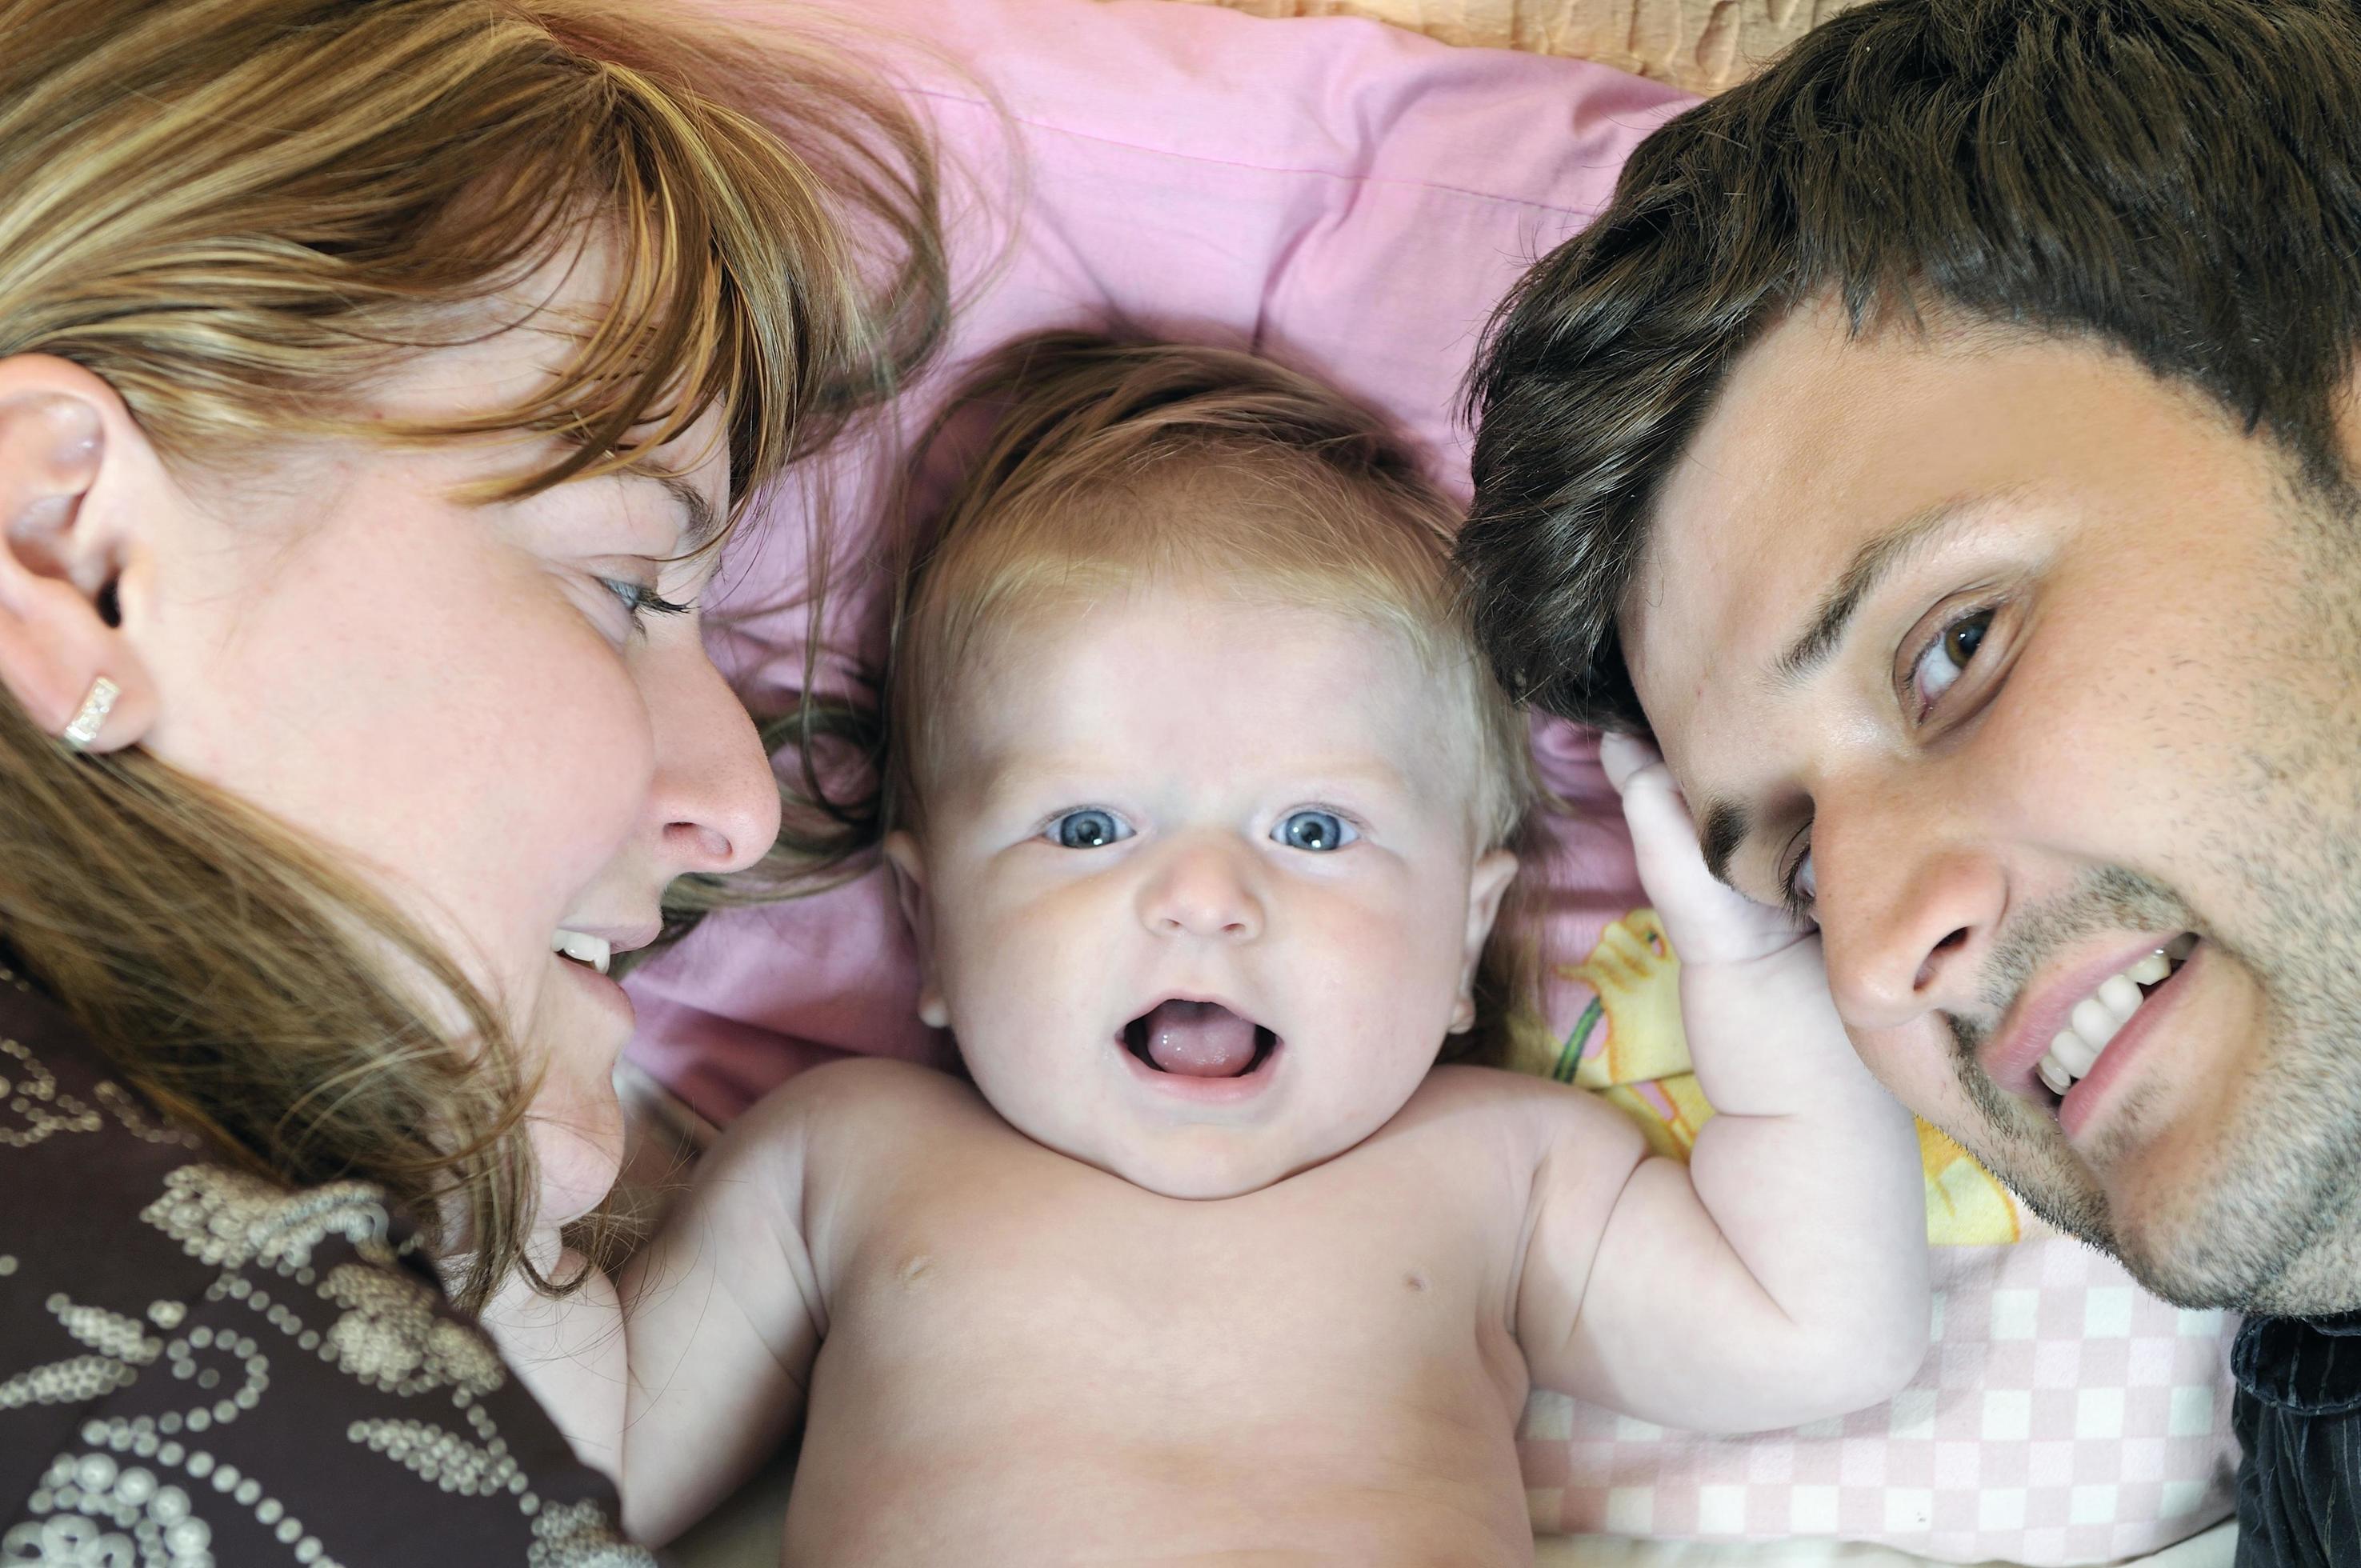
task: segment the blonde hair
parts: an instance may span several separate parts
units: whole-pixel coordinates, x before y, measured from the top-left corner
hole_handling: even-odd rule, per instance
[[[1486,848],[1523,848],[1537,791],[1525,718],[1498,685],[1474,641],[1451,560],[1455,509],[1423,476],[1412,453],[1378,417],[1312,380],[1247,354],[1187,345],[1131,344],[1071,331],[1022,338],[985,358],[965,380],[931,439],[965,446],[958,488],[901,541],[882,725],[845,736],[867,743],[882,775],[874,799],[831,803],[837,833],[813,832],[802,866],[808,874],[834,873],[897,827],[923,830],[924,784],[935,775],[942,722],[961,676],[995,630],[1063,603],[1085,602],[1148,581],[1209,582],[1259,600],[1360,619],[1401,637],[1465,707],[1467,731],[1452,739],[1473,754],[1475,827]],[[1535,956],[1512,897],[1478,973],[1477,1029],[1445,1054],[1448,1059],[1499,1060],[1512,1015],[1526,996]],[[960,438],[979,415],[986,428],[972,446]]]
[[[496,488],[500,499],[638,465],[711,407],[722,410],[738,502],[905,380],[939,336],[946,298],[933,154],[916,125],[853,55],[800,24],[796,33],[618,0],[0,0],[0,355],[56,354],[103,376],[175,467],[230,478],[240,457],[311,435],[426,441],[513,433],[557,437],[559,456]],[[522,1124],[532,1077],[493,1008],[420,931],[300,835],[137,751],[77,760],[0,699],[0,938],[60,1000],[126,1078],[259,1170],[296,1184],[359,1177],[407,1205],[437,1246],[463,1239],[472,1257],[456,1295],[477,1306],[522,1259],[539,1182]],[[574,255],[589,233],[612,258],[611,307],[580,328],[568,363],[511,406],[456,422],[384,429],[357,419],[353,394],[414,355],[483,334],[483,308],[540,265]],[[427,978],[426,995],[390,978],[384,948]],[[465,1025],[455,1037],[428,1020],[455,1007]]]

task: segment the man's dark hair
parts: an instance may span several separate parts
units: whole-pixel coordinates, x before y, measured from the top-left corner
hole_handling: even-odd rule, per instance
[[[2289,455],[2301,482],[2334,491],[2348,485],[2334,412],[2361,343],[2361,16],[2350,0],[1879,0],[1822,24],[1761,76],[1675,118],[1639,146],[1599,218],[1527,274],[1494,317],[1469,387],[1477,499],[1459,552],[1473,578],[1480,637],[1510,690],[1576,719],[1627,728],[1643,723],[1617,636],[1616,613],[1644,548],[1650,510],[1735,359],[1792,305],[1825,294],[1842,301],[1855,331],[1930,312],[2092,342],[2130,354],[2157,376],[2197,389]]]

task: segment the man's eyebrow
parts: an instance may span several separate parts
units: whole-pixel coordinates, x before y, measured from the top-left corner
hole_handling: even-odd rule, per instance
[[[1752,829],[1744,807],[1727,800],[1709,801],[1700,821],[1699,839],[1706,868],[1716,880],[1733,887],[1728,873],[1730,862]]]
[[[1946,500],[1924,509],[1861,544],[1834,586],[1824,595],[1805,629],[1773,663],[1772,674],[1779,684],[1795,685],[1809,677],[1839,646],[1856,612],[1882,581],[1917,551],[1949,530],[2018,493],[2015,488]],[[1730,799],[1708,799],[1698,816],[1700,850],[1708,871],[1716,880],[1733,886],[1728,874],[1730,862],[1753,828],[1746,807]]]
[[[1772,673],[1778,683],[1791,685],[1804,681],[1831,655],[1842,641],[1857,610],[1885,576],[1905,563],[1914,552],[2012,492],[1998,492],[1949,499],[1925,509],[1864,543],[1855,553],[1841,575],[1821,599],[1806,627],[1773,663]]]

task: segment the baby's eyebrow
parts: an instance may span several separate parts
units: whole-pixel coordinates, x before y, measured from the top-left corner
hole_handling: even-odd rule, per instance
[[[1116,777],[1102,763],[1024,760],[999,761],[986,755],[970,759],[980,783],[979,796],[989,808],[1020,796],[1074,794],[1078,804],[1084,795],[1117,785]],[[1378,794],[1413,797],[1422,794],[1411,773],[1389,762],[1356,761],[1352,762],[1278,764],[1268,770],[1274,780],[1286,781],[1284,788],[1312,801],[1326,794]]]

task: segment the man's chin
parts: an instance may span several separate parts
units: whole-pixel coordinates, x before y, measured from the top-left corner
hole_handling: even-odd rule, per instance
[[[2142,1201],[2147,1194],[2127,1195],[2114,1206],[2114,1251],[2132,1276],[2155,1295],[2178,1307],[2305,1317],[2345,1313],[2361,1308],[2361,1249],[2356,1246],[2356,1225],[2361,1223],[2349,1193],[2341,1200],[2323,1190],[2299,1191],[2264,1173],[2234,1186],[2191,1180],[2160,1201]]]
[[[2361,1307],[2361,1275],[2290,1268],[2285,1260],[2302,1257],[2317,1228],[2301,1218],[2323,1211],[2301,1172],[2229,1171],[2216,1151],[2223,1128],[2158,1127],[2137,1109],[2119,1119],[2112,1135],[2080,1151],[2066,1143],[2053,1118],[1992,1091],[1975,1096],[1986,1120],[1976,1141],[1961,1140],[2034,1215],[2051,1227],[2117,1257],[2142,1286],[2169,1303],[2186,1309],[2322,1312]]]

